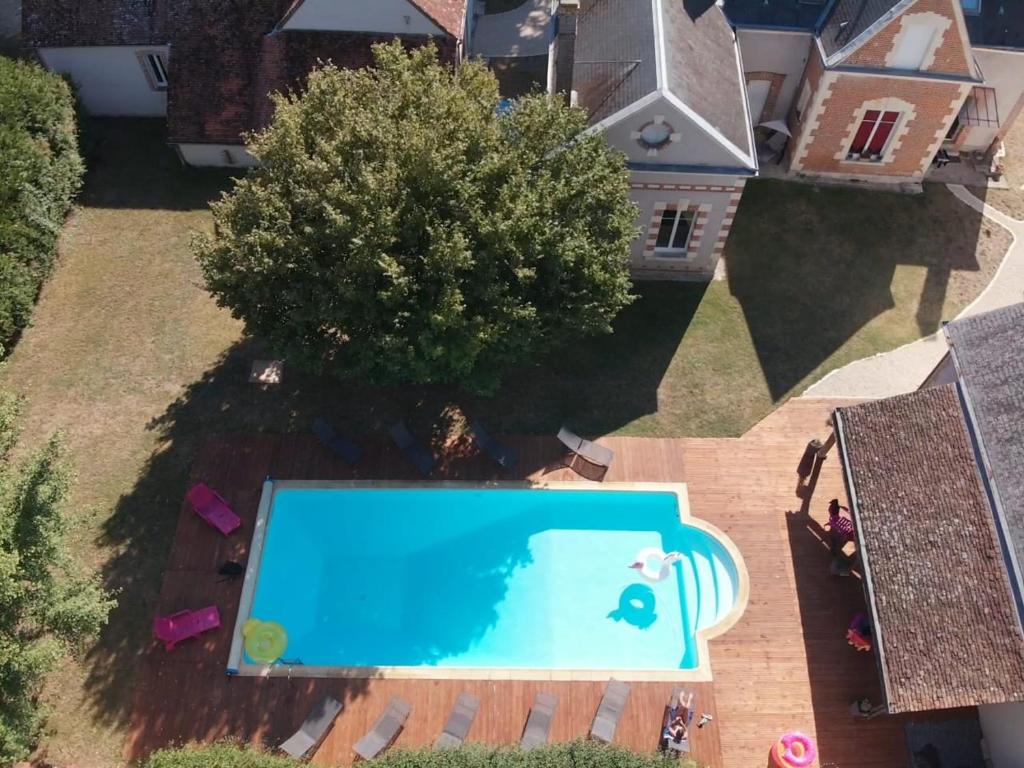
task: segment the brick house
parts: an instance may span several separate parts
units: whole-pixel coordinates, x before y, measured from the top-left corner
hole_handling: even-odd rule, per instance
[[[397,37],[410,47],[434,41],[444,60],[456,64],[462,57],[467,21],[466,0],[375,0],[371,3],[340,3],[335,0],[23,0],[22,34],[46,67],[69,75],[76,83],[82,103],[90,113],[99,115],[167,117],[169,140],[186,163],[202,166],[248,166],[254,162],[243,146],[242,133],[263,126],[272,111],[267,93],[299,83],[319,60],[330,60],[340,66],[361,67],[372,62],[371,45]]]

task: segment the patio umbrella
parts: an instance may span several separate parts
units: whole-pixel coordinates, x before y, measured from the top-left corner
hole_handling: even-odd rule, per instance
[[[781,133],[790,138],[792,135],[786,124],[783,120],[773,120],[759,123],[758,126]]]

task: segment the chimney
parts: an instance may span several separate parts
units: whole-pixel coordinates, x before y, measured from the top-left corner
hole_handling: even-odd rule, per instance
[[[559,0],[555,20],[557,28],[549,71],[549,92],[560,94],[568,100],[572,88],[577,20],[581,0]]]

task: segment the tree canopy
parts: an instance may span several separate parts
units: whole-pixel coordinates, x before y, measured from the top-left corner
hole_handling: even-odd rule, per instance
[[[67,653],[77,650],[102,627],[114,601],[101,587],[95,576],[78,570],[69,554],[66,539],[69,524],[63,510],[72,475],[64,458],[60,436],[55,436],[18,464],[12,461],[10,453],[18,439],[17,420],[20,402],[0,392],[0,764],[9,764],[29,755],[44,719],[38,698],[46,675]]]
[[[631,300],[627,267],[630,241],[636,236],[636,208],[630,201],[626,160],[599,136],[585,134],[585,113],[545,94],[529,95],[500,110],[497,81],[481,62],[466,62],[455,71],[439,63],[432,45],[407,52],[397,43],[375,47],[375,68],[349,71],[328,65],[311,73],[304,91],[277,97],[273,123],[248,139],[260,166],[239,181],[232,192],[213,205],[215,234],[197,236],[193,243],[211,292],[255,333],[270,342],[281,355],[306,367],[383,384],[454,382],[479,391],[492,390],[510,365],[531,361],[581,337],[610,331],[613,318]]]

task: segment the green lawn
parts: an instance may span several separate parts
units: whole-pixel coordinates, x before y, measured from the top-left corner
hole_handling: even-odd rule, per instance
[[[86,657],[57,676],[51,687],[54,732],[48,741],[48,758],[57,764],[110,765],[118,763],[139,649],[148,641],[148,624],[191,461],[201,434],[229,430],[305,430],[313,414],[325,414],[354,435],[372,433],[402,415],[422,434],[456,430],[466,413],[484,420],[492,430],[552,434],[563,422],[587,434],[613,432],[636,435],[738,436],[772,410],[778,402],[838,365],[912,340],[950,316],[981,288],[1009,241],[1001,230],[990,229],[940,187],[913,197],[765,182],[749,185],[728,248],[729,279],[711,284],[651,284],[638,287],[639,300],[620,317],[614,336],[583,342],[547,363],[516,372],[495,399],[481,399],[442,387],[384,390],[307,378],[286,367],[284,385],[268,392],[245,383],[250,361],[263,350],[206,294],[187,246],[189,230],[211,226],[205,202],[230,182],[224,174],[184,169],[165,145],[158,122],[98,122],[85,195],[63,236],[61,263],[41,298],[34,322],[0,374],[0,385],[29,394],[27,434],[37,441],[54,429],[65,428],[79,474],[73,501],[84,522],[78,550],[121,595],[108,631]]]

